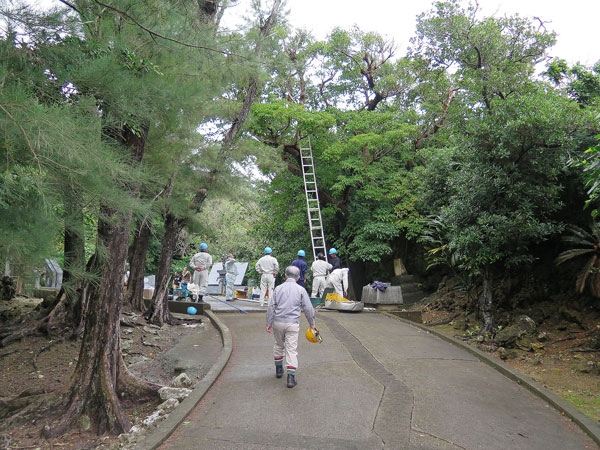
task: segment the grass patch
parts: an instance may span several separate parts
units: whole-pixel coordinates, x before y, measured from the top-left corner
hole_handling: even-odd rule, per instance
[[[561,396],[571,404],[589,417],[596,421],[600,420],[600,394],[594,393],[586,390],[574,392],[570,391]]]

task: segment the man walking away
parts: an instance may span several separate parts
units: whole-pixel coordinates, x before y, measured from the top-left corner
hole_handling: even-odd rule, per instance
[[[332,266],[332,270],[339,269],[341,268],[341,262],[337,254],[337,250],[335,248],[331,248],[329,252],[329,262]]]
[[[305,250],[299,250],[297,254],[298,258],[293,261],[291,265],[297,267],[300,272],[300,277],[297,283],[304,288],[305,284],[306,274],[308,270],[308,266],[304,259],[305,255]]]
[[[315,298],[323,295],[324,290],[326,286],[327,277],[328,273],[332,270],[332,265],[325,261],[325,256],[322,252],[317,255],[317,260],[314,261],[311,266],[311,270],[313,275],[312,290],[311,297]]]
[[[230,301],[234,300],[234,290],[235,280],[238,274],[233,255],[230,252],[227,256],[224,266],[226,273],[226,301]]]
[[[199,288],[198,297],[198,301],[202,303],[203,296],[205,295],[208,284],[208,277],[210,269],[212,265],[212,258],[208,251],[208,245],[205,243],[200,243],[200,251],[194,255],[190,261],[189,266],[194,270],[193,281]]]
[[[272,250],[269,246],[264,249],[265,255],[259,259],[255,266],[256,271],[261,274],[260,287],[260,307],[264,306],[265,296],[268,289],[269,295],[269,301],[273,296],[273,291],[275,287],[275,278],[279,270],[279,265],[277,259],[272,256]]]
[[[328,278],[326,287],[332,287],[334,290],[334,292],[346,298],[347,294],[348,284],[348,276],[349,268],[339,268],[341,269],[336,269],[330,274]]]
[[[273,332],[275,341],[273,352],[277,378],[281,378],[283,374],[283,361],[284,355],[287,368],[287,388],[293,388],[297,383],[295,377],[298,366],[297,351],[299,328],[299,319],[302,309],[312,330],[316,331],[314,316],[315,312],[305,289],[296,283],[300,276],[299,268],[292,266],[288,266],[285,271],[286,281],[278,286],[274,292],[273,297],[268,306],[267,313],[266,329],[267,333]]]

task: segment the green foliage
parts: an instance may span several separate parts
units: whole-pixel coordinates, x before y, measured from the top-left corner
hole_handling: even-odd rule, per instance
[[[474,274],[481,274],[485,267],[499,263],[509,267],[533,261],[528,249],[534,243],[546,239],[561,229],[561,225],[552,219],[552,214],[560,208],[558,177],[572,143],[565,129],[565,124],[572,124],[575,107],[566,99],[541,91],[518,97],[510,98],[495,105],[495,114],[470,119],[455,159],[457,170],[448,177],[448,204],[441,209],[440,218],[447,228],[445,240],[451,251],[457,251],[461,256],[460,267]]]
[[[576,281],[576,291],[583,294],[587,281],[591,281],[592,292],[596,295],[599,293],[596,285],[600,282],[599,262],[600,252],[600,227],[596,222],[590,226],[590,232],[573,224],[569,228],[570,234],[563,237],[563,241],[573,247],[560,253],[555,262],[557,265],[584,255],[586,259],[579,271]]]

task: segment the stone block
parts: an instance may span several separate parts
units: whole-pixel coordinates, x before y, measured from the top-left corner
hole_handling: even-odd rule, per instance
[[[380,304],[393,305],[403,304],[402,289],[400,286],[388,286],[385,291],[379,291],[381,290],[371,288],[369,284],[363,287],[361,300],[366,304],[371,304],[378,305]]]
[[[176,400],[181,401],[187,397],[192,392],[190,389],[180,388],[164,387],[158,390],[161,400],[167,400],[171,398],[178,399]]]
[[[192,381],[186,373],[184,372],[173,378],[169,384],[170,387],[179,388],[190,388],[194,385]]]

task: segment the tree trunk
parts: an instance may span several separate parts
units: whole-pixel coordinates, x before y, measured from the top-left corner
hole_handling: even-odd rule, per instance
[[[85,259],[85,244],[83,211],[80,202],[72,192],[66,192],[64,196],[65,211],[64,228],[64,267],[63,284],[51,311],[48,315],[48,320],[42,323],[41,328],[50,335],[64,334],[67,329],[75,331],[81,326],[83,319],[82,297],[80,292],[84,284],[83,277],[86,268]]]
[[[117,389],[122,396],[134,392],[138,395],[156,395],[155,386],[133,377],[127,370],[122,359],[120,343],[120,314],[123,297],[124,270],[129,242],[131,215],[129,211],[118,212],[102,205],[98,229],[98,241],[95,262],[101,269],[101,283],[96,287],[84,288],[83,294],[90,293],[85,321],[85,328],[77,365],[65,392],[65,411],[59,422],[54,426],[46,425],[43,430],[43,435],[47,438],[59,436],[68,430],[83,415],[87,415],[99,435],[107,432],[119,434],[129,430],[129,422],[120,405]],[[123,130],[122,142],[131,152],[134,161],[141,161],[144,153],[148,127],[141,133],[135,133],[127,129]]]
[[[354,300],[360,301],[362,297],[362,287],[366,285],[367,281],[365,275],[365,263],[362,261],[350,261],[348,266],[350,269],[349,278],[350,276],[349,284],[350,282],[353,292],[348,293],[349,296],[353,294]]]
[[[147,253],[151,232],[149,221],[143,221],[135,235],[133,245],[133,251],[130,260],[130,271],[124,303],[130,306],[137,311],[144,311],[143,293],[144,287],[144,273]]]
[[[495,317],[495,311],[493,299],[493,276],[490,269],[486,269],[483,278],[483,290],[479,297],[479,310],[484,323],[480,334],[489,333],[493,334],[496,332]]]
[[[82,345],[80,350],[78,362],[69,387],[67,411],[55,427],[44,427],[45,437],[55,437],[66,432],[82,414],[89,416],[92,423],[96,425],[99,435],[107,431],[119,435],[129,429],[129,423],[120,406],[115,388],[117,381],[121,355],[119,335],[119,327],[123,280],[123,268],[125,264],[129,237],[129,217],[120,216],[120,225],[113,226],[103,221],[99,224],[99,246],[104,244],[108,259],[103,264],[104,269],[102,281],[96,294],[92,298],[88,308]],[[103,208],[103,213],[109,217],[115,215],[115,211]]]
[[[155,288],[153,299],[153,309],[152,314],[148,320],[151,323],[162,327],[166,323],[172,323],[173,318],[168,309],[168,294],[170,285],[172,260],[179,234],[185,223],[185,220],[181,220],[171,213],[167,213],[165,219],[165,231],[161,243],[161,253],[158,272],[156,279]]]
[[[63,277],[63,283],[72,281],[85,270],[85,249],[84,220],[83,211],[80,203],[72,193],[66,193],[64,197],[65,203],[65,218],[64,222],[65,226],[64,241],[64,265],[65,269]]]

